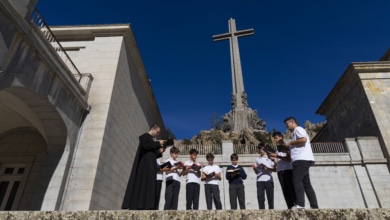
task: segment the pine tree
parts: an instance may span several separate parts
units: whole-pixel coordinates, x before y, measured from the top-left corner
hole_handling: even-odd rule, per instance
[[[175,135],[170,128],[167,128],[166,131],[168,138],[169,139],[176,139]]]
[[[223,120],[220,120],[216,112],[214,112],[211,119],[211,128],[213,129],[220,130],[223,122],[221,121]]]

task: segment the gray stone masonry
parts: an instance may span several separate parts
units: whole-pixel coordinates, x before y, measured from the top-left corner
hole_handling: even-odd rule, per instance
[[[347,138],[344,143],[347,147],[350,153],[321,153],[315,154],[316,163],[310,170],[310,176],[312,184],[315,190],[320,208],[331,209],[340,208],[344,209],[355,208],[390,208],[390,188],[388,184],[390,181],[390,176],[389,171],[386,165],[387,161],[384,157],[379,144],[378,138],[374,137]],[[258,155],[243,154],[245,155],[239,155],[239,165],[243,166],[248,176],[244,181],[246,201],[246,209],[258,209],[256,182],[256,175],[251,167]],[[222,148],[223,150],[222,155],[215,155],[214,162],[219,165],[222,169],[223,178],[219,184],[222,205],[224,210],[230,210],[230,206],[228,189],[229,185],[225,177],[226,173],[226,168],[230,163],[230,156],[233,151],[233,144],[228,141],[223,143]],[[273,173],[275,209],[287,209],[285,202],[279,183],[277,173]],[[181,185],[179,197],[179,210],[185,210],[186,199],[185,196],[185,176],[181,177]],[[199,210],[206,210],[204,187],[204,183],[201,182]],[[160,209],[163,209],[165,198],[165,181],[162,188],[160,203]],[[203,164],[207,164],[205,155],[198,155],[198,161]],[[178,160],[185,161],[189,159],[189,155],[179,155]],[[169,149],[166,150],[161,161],[164,161],[169,158]],[[305,208],[309,208],[308,201]],[[265,204],[267,209],[268,205],[266,200]]]
[[[316,113],[326,117],[327,125],[327,133],[318,139],[325,141],[342,141],[346,138],[351,137],[376,136],[380,143],[385,158],[389,158],[390,146],[390,113],[389,109],[390,105],[389,93],[390,89],[390,71],[389,52],[387,52],[380,62],[367,62],[351,63],[319,108]]]
[[[134,36],[129,24],[94,25],[50,27],[51,32],[59,42],[55,42],[46,30],[36,12],[30,17],[37,0],[0,0],[0,169],[9,166],[16,166],[25,168],[23,175],[14,175],[22,181],[16,195],[8,196],[16,181],[14,176],[0,176],[10,182],[1,205],[13,200],[11,210],[108,210],[120,208],[126,188],[138,142],[138,136],[148,131],[151,124],[160,124],[162,137],[166,136],[164,124]],[[82,76],[88,76],[93,82],[82,78],[79,83],[79,75],[74,76],[69,65],[69,59],[76,65]],[[64,57],[66,50],[69,57]]]
[[[76,219],[85,220],[89,219],[102,220],[110,220],[115,219],[119,220],[132,219],[137,220],[141,219],[162,220],[175,220],[179,219],[184,220],[190,219],[219,220],[253,220],[268,219],[295,220],[318,219],[339,219],[354,220],[377,219],[390,219],[390,209],[319,209],[317,210],[246,210],[224,211],[208,211],[204,210],[200,211],[118,211],[77,211],[73,212],[59,211],[49,211],[45,212],[31,211],[26,211],[0,212],[0,219],[14,220],[25,219],[38,219],[65,220]]]

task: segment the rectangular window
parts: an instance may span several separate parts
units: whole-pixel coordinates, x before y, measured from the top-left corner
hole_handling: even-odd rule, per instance
[[[17,210],[18,206],[22,192],[17,192],[22,189],[21,185],[23,180],[23,176],[26,172],[25,173],[26,168],[26,164],[1,164],[0,169],[0,210]]]

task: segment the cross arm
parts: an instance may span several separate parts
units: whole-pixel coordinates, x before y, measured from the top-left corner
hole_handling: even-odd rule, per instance
[[[234,33],[235,36],[240,37],[251,35],[255,34],[254,33],[254,29],[248,29],[244,30],[238,31]]]
[[[231,37],[231,33],[223,33],[225,34],[213,35],[213,41],[217,41],[229,39]]]
[[[247,36],[255,34],[254,33],[254,29],[245,29],[247,30],[236,31],[232,33],[226,33],[217,35],[213,35],[213,41],[217,41],[224,40],[231,38],[234,34],[234,36],[239,37]]]

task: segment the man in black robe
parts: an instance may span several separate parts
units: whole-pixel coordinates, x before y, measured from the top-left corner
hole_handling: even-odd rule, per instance
[[[139,144],[134,161],[128,184],[121,209],[140,210],[154,210],[156,207],[157,184],[156,177],[157,171],[156,166],[157,154],[161,158],[162,147],[166,141],[164,140],[160,140],[156,141],[155,138],[160,134],[160,127],[154,124],[149,131],[139,137]]]

